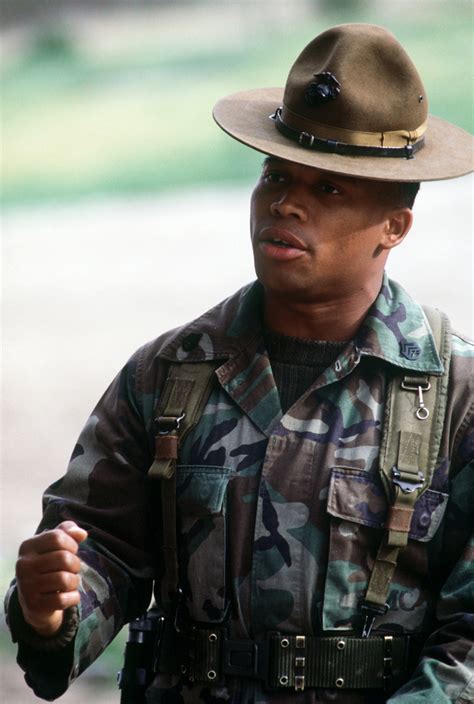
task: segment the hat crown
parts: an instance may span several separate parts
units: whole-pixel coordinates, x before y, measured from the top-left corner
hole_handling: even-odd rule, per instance
[[[219,100],[213,112],[216,122],[232,137],[266,154],[304,165],[351,176],[389,181],[414,182],[452,178],[469,173],[472,169],[473,137],[461,128],[428,113],[428,103],[422,81],[412,61],[393,35],[382,27],[365,24],[345,24],[329,29],[318,36],[303,50],[291,69],[285,88],[264,88],[242,91]]]
[[[422,81],[411,59],[393,35],[382,27],[365,24],[351,24],[333,27],[318,36],[305,47],[290,70],[285,88],[283,106],[309,123],[322,124],[341,129],[364,132],[387,132],[400,130],[415,131],[426,121],[428,113],[428,102]]]

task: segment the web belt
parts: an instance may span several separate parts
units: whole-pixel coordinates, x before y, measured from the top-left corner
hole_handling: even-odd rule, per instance
[[[263,681],[265,688],[303,691],[307,688],[365,689],[380,689],[391,690],[399,686],[406,679],[410,639],[406,636],[376,635],[369,638],[350,636],[334,636],[322,637],[269,633],[265,641],[227,639],[223,630],[195,628],[188,636],[173,632],[174,644],[165,638],[158,650],[155,671],[186,676],[187,680],[213,684],[223,684],[228,677],[247,678]]]

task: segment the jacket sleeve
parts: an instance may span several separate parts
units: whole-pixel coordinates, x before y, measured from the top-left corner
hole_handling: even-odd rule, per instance
[[[79,554],[82,561],[80,593],[81,599],[77,612],[77,624],[69,638],[61,638],[55,643],[28,638],[18,601],[14,582],[7,595],[6,611],[13,638],[18,641],[18,662],[25,672],[27,682],[41,698],[52,700],[61,695],[75,678],[95,660],[125,624],[145,611],[151,600],[152,580],[156,575],[156,543],[157,517],[153,508],[147,478],[147,471],[151,463],[150,441],[147,433],[145,413],[146,400],[139,377],[143,351],[139,351],[116,377],[90,416],[75,447],[65,476],[50,486],[44,494],[44,514],[37,532],[56,527],[62,520],[72,520],[88,531],[89,537],[80,545]]]
[[[441,567],[448,565],[447,575],[440,591],[436,609],[437,627],[425,643],[419,663],[411,679],[389,700],[388,704],[426,704],[431,701],[440,704],[471,704],[474,700],[474,515],[472,508],[474,497],[474,461],[472,457],[472,444],[474,437],[473,427],[465,433],[458,454],[458,460],[463,459],[465,463],[462,469],[456,473],[451,483],[450,494],[441,551],[436,558]]]

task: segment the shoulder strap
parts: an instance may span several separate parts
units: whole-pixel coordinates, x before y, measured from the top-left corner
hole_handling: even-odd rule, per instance
[[[402,372],[391,379],[388,385],[385,407],[384,427],[379,459],[381,477],[392,505],[388,523],[391,544],[402,546],[406,544],[414,506],[419,496],[429,488],[437,461],[444,422],[447,397],[450,359],[450,328],[448,319],[442,312],[424,307],[444,369],[443,374],[438,376],[423,374]]]
[[[161,484],[161,493],[163,532],[163,542],[162,551],[165,568],[165,572],[162,593],[165,601],[172,601],[176,595],[178,584],[177,540],[176,531],[176,465],[179,445],[190,431],[199,422],[211,390],[213,377],[216,366],[216,362],[201,362],[197,363],[171,363],[161,397],[157,405],[154,423],[155,445],[155,458],[148,472],[149,478],[163,480]]]
[[[384,428],[379,461],[382,481],[391,504],[386,525],[386,534],[377,555],[362,608],[367,613],[363,635],[368,636],[376,616],[389,610],[386,602],[391,582],[397,563],[399,552],[407,543],[416,501],[430,486],[439,453],[446,408],[451,350],[449,321],[445,315],[437,310],[424,307],[424,311],[430,325],[444,369],[442,374],[437,376],[424,374],[402,372],[394,376],[388,384],[385,406]]]

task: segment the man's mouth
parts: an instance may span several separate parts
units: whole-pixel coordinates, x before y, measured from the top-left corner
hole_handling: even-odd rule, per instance
[[[265,240],[279,247],[288,248],[292,248],[292,245],[291,245],[287,242],[277,238],[270,238],[272,239]]]
[[[270,227],[262,229],[258,242],[258,246],[261,253],[268,258],[281,261],[288,261],[299,257],[305,253],[307,248],[303,242],[295,235],[291,232],[287,231],[276,231],[277,228]]]
[[[307,249],[305,243],[296,235],[291,231],[283,228],[279,228],[272,226],[262,228],[259,238],[261,242],[269,242],[277,246],[302,250]]]

